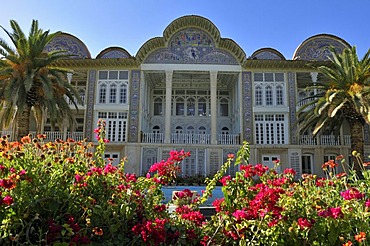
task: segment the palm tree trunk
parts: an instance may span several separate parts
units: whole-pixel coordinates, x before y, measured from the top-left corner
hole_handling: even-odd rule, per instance
[[[354,166],[353,167],[355,171],[356,169],[356,173],[361,175],[361,170],[363,169],[362,164],[363,166],[364,154],[364,149],[363,128],[363,124],[358,120],[349,120],[350,131],[351,139],[351,152],[356,151],[358,154],[358,158],[354,156],[353,157],[352,161]]]
[[[29,133],[29,126],[30,118],[31,108],[29,105],[25,105],[25,106],[21,114],[17,116],[16,123],[17,127],[16,128],[15,139],[16,141],[20,141],[22,137],[27,136]]]

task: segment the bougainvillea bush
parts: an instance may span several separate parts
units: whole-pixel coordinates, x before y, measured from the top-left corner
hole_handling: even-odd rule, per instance
[[[223,184],[224,197],[213,202],[217,213],[203,228],[203,245],[343,245],[347,246],[354,245],[368,245],[370,230],[370,172],[364,169],[369,163],[364,163],[362,180],[357,178],[356,172],[347,167],[343,156],[338,156],[336,160],[331,160],[321,165],[326,172],[326,177],[320,177],[310,174],[304,174],[301,180],[295,182],[294,177],[296,173],[293,169],[285,169],[280,175],[274,170],[260,164],[254,165],[248,164],[249,147],[245,144],[240,150],[234,164],[239,165],[240,171],[233,177],[222,175],[233,160],[232,155],[221,169],[209,183],[214,185],[215,181],[219,179]],[[341,161],[343,167],[348,173],[335,173],[337,165],[335,161]],[[352,156],[357,157],[355,151]]]
[[[19,142],[9,142],[5,136],[0,139],[0,245],[139,245],[170,245],[191,238],[197,243],[197,236],[200,236],[199,226],[204,219],[200,217],[198,222],[185,217],[170,217],[167,211],[167,205],[163,203],[164,197],[160,186],[165,183],[175,174],[176,164],[189,154],[182,151],[172,151],[168,160],[152,165],[155,171],[167,170],[167,172],[145,177],[139,177],[124,172],[124,160],[117,167],[102,158],[107,140],[105,139],[104,122],[100,120],[96,133],[99,144],[94,153],[93,145],[84,141],[78,142],[70,139],[66,141],[44,142],[45,136],[39,135],[35,138],[25,137]],[[193,209],[184,210],[180,213],[192,216]]]
[[[66,141],[44,142],[45,136],[39,134],[36,138],[24,137],[21,142],[10,142],[7,137],[1,137],[0,142],[0,245],[217,245],[368,245],[370,230],[370,173],[365,168],[369,163],[364,163],[363,177],[358,179],[355,172],[335,173],[336,161],[332,160],[322,165],[327,172],[326,178],[306,174],[298,181],[294,180],[295,170],[287,169],[280,174],[260,164],[253,165],[249,163],[249,145],[244,143],[236,156],[230,154],[227,161],[213,177],[206,180],[207,186],[202,196],[195,196],[191,190],[179,191],[169,204],[163,204],[164,196],[162,186],[172,183],[180,172],[179,163],[190,154],[184,151],[170,151],[168,159],[154,164],[144,178],[124,172],[124,160],[117,166],[113,166],[110,161],[103,159],[106,141],[104,128],[106,123],[99,121],[96,132],[99,145],[96,148],[90,143],[84,141],[76,142],[70,138]],[[200,207],[211,195],[217,183],[222,183],[223,198],[217,200],[213,203],[216,213],[207,221],[200,211]],[[230,165],[238,165],[239,170],[234,177],[224,175]],[[344,164],[344,158],[339,155],[338,159]]]

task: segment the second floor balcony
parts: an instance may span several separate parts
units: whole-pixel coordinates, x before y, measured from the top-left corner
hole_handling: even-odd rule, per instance
[[[301,135],[299,139],[299,144],[302,145],[319,145],[338,146],[343,145],[348,147],[351,143],[350,139],[350,135],[337,136],[331,135],[325,135],[315,136],[315,137],[311,135]]]
[[[175,144],[193,144],[206,145],[211,144],[211,138],[210,134],[201,134],[181,133],[172,133],[171,136],[170,143]],[[221,145],[240,145],[240,138],[239,134],[218,134],[217,139],[217,143]],[[164,133],[142,133],[142,143],[164,143]]]
[[[84,139],[84,133],[82,132],[65,132],[67,133],[56,131],[47,131],[43,133],[46,137],[44,140],[44,142],[53,142],[58,139],[65,140],[66,140],[69,138],[70,138],[76,141],[80,141]],[[12,141],[13,140],[11,136],[12,136],[12,131],[1,131],[0,134],[0,136],[10,136],[10,141]],[[36,132],[30,132],[32,138],[36,137]]]

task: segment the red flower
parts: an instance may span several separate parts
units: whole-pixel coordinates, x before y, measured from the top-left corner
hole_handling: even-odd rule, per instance
[[[13,198],[10,196],[9,195],[5,196],[2,200],[2,204],[3,203],[7,205],[9,205],[13,204]]]
[[[364,198],[365,194],[360,192],[359,190],[355,188],[350,188],[352,189],[349,189],[340,193],[341,195],[345,200],[360,199]]]
[[[360,232],[359,234],[355,235],[355,240],[361,243],[362,241],[366,240],[366,233],[364,232]]]
[[[321,211],[317,214],[320,216],[325,218],[327,217],[331,217],[335,219],[336,219],[343,216],[343,214],[341,210],[341,207],[337,207],[335,208],[329,208],[326,210]]]
[[[220,181],[223,185],[224,186],[228,185],[227,184],[227,181],[231,180],[231,177],[232,176],[228,175],[223,177],[222,178]]]
[[[314,221],[310,221],[309,219],[305,218],[298,218],[298,221],[297,221],[300,228],[301,229],[311,228],[313,225]]]
[[[290,175],[294,176],[296,173],[296,171],[292,168],[288,168],[284,170],[284,174],[286,175]]]

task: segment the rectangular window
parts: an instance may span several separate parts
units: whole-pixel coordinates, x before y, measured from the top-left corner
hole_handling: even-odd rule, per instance
[[[278,155],[263,155],[262,158],[262,164],[265,166],[269,167],[271,169],[276,169],[276,170],[279,174],[280,170],[280,166],[277,166],[276,163],[279,159],[280,161],[280,156]]]
[[[127,123],[128,113],[126,112],[98,112],[98,118],[101,119],[105,120],[106,124],[106,136],[109,141],[114,142],[124,142],[126,141],[127,129]]]
[[[111,153],[107,152],[104,154],[104,158],[107,163],[110,163],[115,166],[118,166],[119,162],[120,162],[119,153]]]
[[[255,140],[256,144],[286,144],[286,135],[285,137],[286,127],[287,123],[285,122],[285,118],[283,114],[266,114],[268,115],[260,114],[255,114]]]
[[[112,104],[127,104],[128,86],[128,71],[112,71],[99,71],[98,79],[98,84],[97,88],[98,88],[97,94],[99,99],[97,100],[99,104],[107,103]]]
[[[302,174],[312,174],[312,156],[310,155],[302,155]]]
[[[285,94],[285,78],[284,73],[254,73],[254,106],[284,106],[285,102],[284,100]]]

